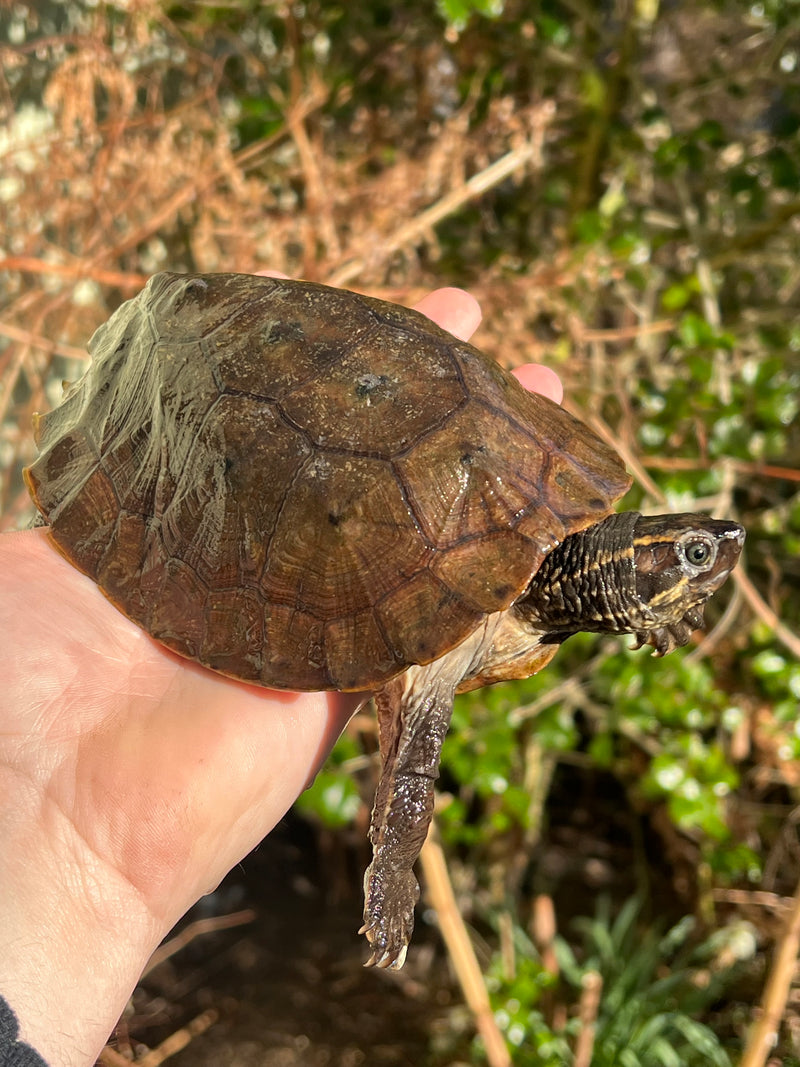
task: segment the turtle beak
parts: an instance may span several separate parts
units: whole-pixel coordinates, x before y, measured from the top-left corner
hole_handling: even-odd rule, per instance
[[[726,538],[735,542],[739,553],[744,545],[746,534],[744,528],[737,523],[732,522],[728,522],[729,529],[722,535]]]
[[[727,520],[715,520],[715,527],[713,531],[719,543],[719,558],[723,565],[715,574],[709,584],[709,596],[721,587],[727,579],[737,563],[744,545],[746,533],[743,527],[737,523]]]

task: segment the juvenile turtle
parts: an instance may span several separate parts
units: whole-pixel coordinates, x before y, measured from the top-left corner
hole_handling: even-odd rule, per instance
[[[198,275],[161,273],[115,313],[90,339],[91,365],[60,406],[35,422],[40,456],[26,472],[27,485],[56,548],[97,583],[111,602],[165,646],[216,671],[254,684],[285,689],[359,691],[376,699],[383,766],[369,831],[374,855],[366,874],[364,923],[373,965],[403,966],[419,890],[412,869],[430,823],[440,753],[456,693],[501,680],[527,677],[545,666],[565,638],[578,631],[630,633],[660,656],[685,643],[702,624],[702,605],[726,580],[739,557],[745,533],[735,522],[688,514],[649,517],[611,510],[631,482],[616,453],[557,405],[524,389],[491,359],[412,310],[323,285],[234,274]]]

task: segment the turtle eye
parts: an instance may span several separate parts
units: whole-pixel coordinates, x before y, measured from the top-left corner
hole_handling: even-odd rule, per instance
[[[705,564],[709,558],[710,554],[710,546],[704,542],[693,542],[686,546],[685,550],[687,559],[696,566],[701,566]]]
[[[712,567],[716,559],[716,545],[709,539],[693,535],[678,543],[680,553],[691,569],[697,571],[707,571]]]

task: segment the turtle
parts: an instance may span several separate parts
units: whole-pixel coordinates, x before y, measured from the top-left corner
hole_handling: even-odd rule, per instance
[[[413,867],[429,828],[440,755],[456,694],[500,680],[526,678],[546,665],[566,638],[578,631],[630,634],[661,656],[686,643],[703,622],[703,604],[724,582],[739,559],[745,531],[733,521],[692,514],[647,515],[613,509],[632,482],[617,453],[559,405],[526,390],[493,359],[405,307],[316,283],[239,274],[162,273],[97,329],[88,345],[91,363],[57,408],[33,420],[39,455],[24,473],[29,492],[57,550],[94,580],[112,603],[167,648],[226,676],[276,689],[353,691],[375,699],[382,764],[369,831],[373,854],[364,879],[364,926],[372,965],[398,969],[406,957],[419,890]]]

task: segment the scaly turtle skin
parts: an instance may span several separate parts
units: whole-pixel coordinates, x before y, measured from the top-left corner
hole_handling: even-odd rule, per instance
[[[399,968],[405,958],[418,891],[412,868],[430,823],[439,757],[455,693],[502,679],[526,677],[545,666],[565,636],[580,630],[634,634],[661,654],[685,643],[702,622],[701,607],[736,565],[745,534],[735,523],[690,515],[650,517],[612,511],[631,481],[617,455],[560,407],[526,390],[489,358],[411,310],[322,285],[241,275],[163,275],[117,311],[90,340],[91,365],[60,406],[36,421],[40,457],[25,473],[30,492],[58,550],[95,581],[117,607],[168,647],[223,674],[273,688],[359,690],[376,698],[383,763],[370,832],[374,854],[365,879],[365,931],[372,948],[370,963]]]

